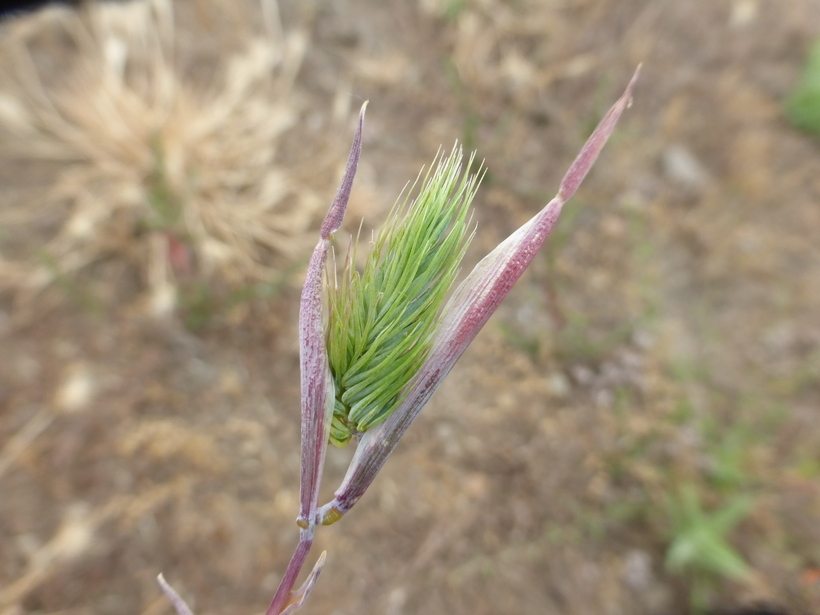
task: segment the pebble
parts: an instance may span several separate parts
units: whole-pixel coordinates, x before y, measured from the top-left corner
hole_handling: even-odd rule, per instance
[[[697,191],[703,188],[708,180],[708,173],[698,159],[684,146],[678,144],[669,146],[663,153],[662,158],[663,173],[672,181],[688,189]]]

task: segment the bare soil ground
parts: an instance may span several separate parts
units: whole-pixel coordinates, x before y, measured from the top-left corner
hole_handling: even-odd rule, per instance
[[[271,162],[298,178],[297,203],[330,203],[361,100],[369,99],[363,156],[346,231],[374,227],[421,166],[457,138],[485,158],[489,174],[474,205],[478,231],[467,257],[469,267],[543,205],[598,118],[621,92],[637,63],[645,63],[634,103],[541,255],[454,370],[358,506],[337,525],[320,530],[315,551],[328,550],[328,562],[304,614],[687,614],[694,580],[665,566],[665,554],[676,533],[669,507],[688,484],[709,511],[750,495],[751,509],[726,537],[750,567],[742,579],[709,578],[713,608],[733,608],[766,600],[794,613],[820,613],[820,145],[789,126],[781,109],[820,25],[818,0],[692,0],[688,2],[556,0],[342,0],[333,3],[281,1],[282,31],[305,33],[307,46],[287,102],[295,117]],[[264,294],[213,273],[201,283],[172,271],[179,294],[171,314],[156,315],[142,234],[119,234],[98,260],[34,293],[8,272],[37,261],[71,204],[42,206],[68,164],[25,152],[27,137],[4,132],[0,166],[1,264],[6,274],[0,314],[0,614],[170,614],[154,580],[161,570],[201,615],[264,613],[297,539],[299,405],[296,319],[300,280],[313,239],[293,241],[286,254],[256,253],[271,268]],[[174,61],[195,78],[213,71],[213,59],[234,52],[263,19],[256,4],[197,1],[175,5],[181,53]],[[10,49],[21,28],[31,28],[29,49],[45,85],[70,78],[80,50],[43,15],[5,22],[0,29],[0,65],[9,80],[21,60]],[[339,483],[353,451],[332,449],[327,460],[325,496]],[[318,207],[298,232],[310,238],[322,214]]]

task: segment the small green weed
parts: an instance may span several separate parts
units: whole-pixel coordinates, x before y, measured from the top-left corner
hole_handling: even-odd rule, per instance
[[[686,577],[691,584],[690,602],[692,613],[703,613],[707,607],[717,582],[723,579],[737,579],[748,575],[749,568],[742,556],[732,547],[728,539],[728,534],[751,510],[754,501],[746,495],[734,496],[722,507],[713,511],[704,511],[697,488],[691,483],[683,486],[675,496],[667,498],[667,513],[671,524],[670,543],[666,553],[665,566],[668,571]]]
[[[796,88],[786,103],[786,113],[792,124],[799,129],[820,138],[820,40],[817,40],[812,48],[807,59],[802,77]]]

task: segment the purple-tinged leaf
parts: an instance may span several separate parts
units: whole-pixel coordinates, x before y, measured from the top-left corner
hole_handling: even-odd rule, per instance
[[[304,529],[315,526],[319,487],[328,441],[329,425],[333,410],[335,395],[332,377],[329,366],[322,313],[322,287],[331,235],[340,227],[345,213],[361,152],[363,123],[367,102],[360,111],[357,128],[342,182],[321,228],[321,236],[310,260],[301,299],[299,321],[302,414],[301,431],[301,472],[299,525]]]
[[[283,615],[294,612],[301,606],[315,583],[322,568],[325,557],[324,552],[300,590],[291,591],[312,546],[317,518],[318,495],[335,398],[334,384],[329,366],[322,311],[322,288],[331,235],[340,227],[344,216],[360,158],[364,117],[367,102],[361,108],[356,131],[342,182],[321,227],[319,241],[311,257],[301,298],[299,321],[301,380],[301,455],[300,506],[297,523],[301,529],[300,539],[266,615]]]

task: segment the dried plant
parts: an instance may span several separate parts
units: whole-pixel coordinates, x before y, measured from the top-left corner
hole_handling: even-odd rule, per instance
[[[126,3],[92,3],[80,14],[65,9],[51,9],[16,28],[12,25],[2,47],[12,66],[0,92],[0,155],[6,158],[55,161],[63,163],[55,184],[44,198],[2,213],[0,222],[7,232],[34,233],[38,220],[60,218],[56,231],[41,242],[38,252],[49,262],[26,255],[0,257],[0,288],[37,291],[59,276],[72,274],[114,252],[138,259],[152,291],[160,298],[177,274],[213,274],[232,283],[267,279],[275,268],[310,250],[307,230],[314,222],[322,198],[304,183],[304,173],[286,166],[277,154],[284,135],[298,120],[300,105],[293,85],[306,48],[306,35],[297,31],[285,36],[274,25],[247,38],[241,51],[216,59],[215,77],[196,80],[178,62],[178,32],[171,0],[150,0]],[[65,34],[76,49],[69,74],[45,79],[32,57],[32,40],[44,30]],[[276,24],[274,3],[263,0],[271,23]],[[328,170],[319,160],[319,170]]]
[[[309,263],[300,305],[300,349],[302,402],[300,507],[297,522],[301,537],[266,615],[282,615],[295,611],[304,603],[324,564],[324,552],[299,590],[293,589],[313,542],[316,526],[334,524],[361,498],[403,435],[457,361],[534,258],[548,236],[567,200],[573,195],[591,167],[630,101],[638,70],[626,90],[601,121],[562,180],[558,193],[542,210],[499,245],[475,267],[440,310],[443,296],[451,285],[464,249],[466,211],[478,186],[478,178],[462,172],[460,152],[456,148],[449,157],[439,157],[411,206],[395,208],[361,276],[348,268],[339,287],[330,289],[330,327],[326,327],[323,316],[323,290],[332,236],[341,226],[360,157],[365,109],[363,105],[343,181],[320,229],[320,238]],[[320,507],[317,500],[328,442],[344,443],[355,435],[358,448],[332,502]],[[180,615],[191,615],[191,610],[162,577],[159,582]]]

